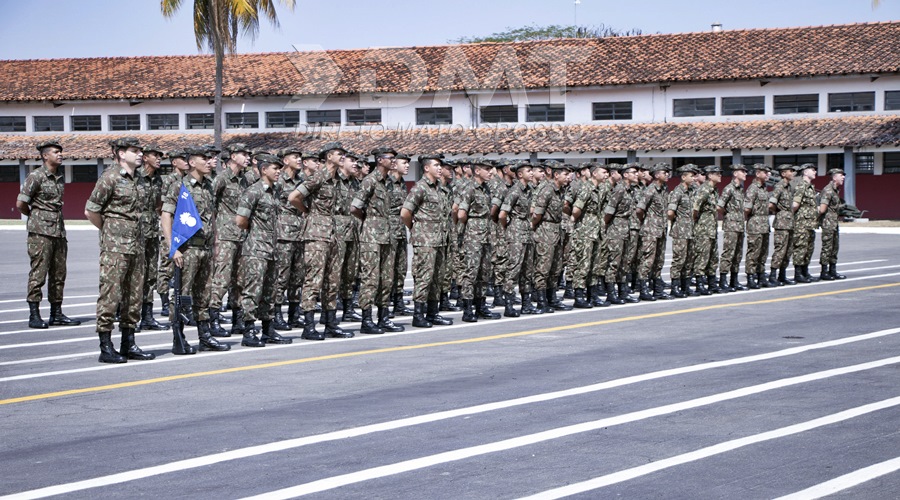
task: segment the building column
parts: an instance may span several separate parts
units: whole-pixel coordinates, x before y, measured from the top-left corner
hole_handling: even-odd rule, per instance
[[[633,163],[637,162],[637,154],[635,150],[628,150],[627,153],[627,163]]]
[[[846,204],[856,206],[855,186],[856,182],[855,175],[855,159],[852,147],[844,147],[844,157],[843,168],[845,173],[844,188],[844,198]]]
[[[19,168],[20,186],[24,184],[26,178],[29,173],[28,168],[24,159],[19,159]],[[20,219],[24,221],[27,220],[27,216],[20,214]]]
[[[743,162],[742,156],[742,152],[740,148],[736,148],[738,149],[731,149],[732,156],[731,160],[731,164],[735,165],[744,163]]]

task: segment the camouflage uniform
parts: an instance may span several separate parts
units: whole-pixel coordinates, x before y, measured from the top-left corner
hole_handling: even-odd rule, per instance
[[[553,280],[559,275],[563,257],[559,254],[559,245],[561,231],[559,227],[562,216],[563,201],[563,191],[557,187],[556,183],[545,179],[538,187],[532,199],[532,214],[542,216],[541,224],[534,230],[535,255],[534,288],[539,297],[557,284]]]
[[[153,303],[153,293],[157,287],[157,275],[159,271],[159,256],[161,235],[159,207],[161,206],[163,181],[161,175],[156,171],[151,174],[142,169],[140,173],[145,179],[141,195],[145,203],[144,209],[141,219],[141,224],[145,245],[145,282],[143,292],[143,304]]]
[[[654,182],[644,188],[641,199],[635,208],[645,211],[644,220],[641,232],[641,255],[638,273],[640,280],[661,280],[661,272],[664,262],[666,242],[666,210],[668,203],[668,194],[665,185],[659,185]]]
[[[309,207],[304,234],[304,279],[301,296],[301,308],[307,313],[315,310],[318,294],[322,292],[321,302],[323,310],[336,310],[336,302],[340,279],[340,263],[334,250],[334,223],[332,217],[337,179],[337,172],[333,173],[327,168],[323,167],[296,188],[302,193]]]
[[[244,320],[249,324],[258,319],[264,322],[272,321],[275,300],[277,272],[276,253],[277,224],[280,207],[280,188],[277,184],[270,186],[262,182],[256,182],[245,190],[240,199],[236,214],[249,219],[249,228],[246,239],[243,243],[239,265],[238,278],[241,290],[241,306],[244,313]],[[263,335],[267,333],[264,328]]]
[[[638,300],[628,295],[626,285],[629,261],[626,252],[632,232],[635,202],[635,192],[638,188],[630,185],[623,179],[614,189],[604,210],[604,217],[609,219],[605,235],[609,257],[606,279],[607,285],[607,300],[614,304],[621,304],[626,301],[633,302]],[[618,293],[614,290],[618,283]]]
[[[715,276],[718,265],[718,250],[716,212],[717,198],[715,187],[712,182],[706,181],[698,190],[693,198],[692,210],[699,212],[698,219],[694,225],[693,238],[694,255],[693,270],[695,275],[704,277]]]
[[[508,256],[507,263],[507,269],[503,274],[506,280],[503,284],[504,292],[511,295],[515,292],[515,287],[518,283],[520,294],[531,294],[531,277],[534,273],[534,239],[530,219],[530,207],[532,202],[533,188],[529,185],[524,185],[520,182],[516,182],[507,192],[500,209],[508,214],[510,219],[504,234],[504,238]]]
[[[689,258],[693,236],[692,202],[690,190],[682,183],[673,189],[668,198],[667,211],[675,211],[675,216],[671,226],[672,249],[673,255],[670,270],[671,278],[674,286],[675,281],[687,279],[692,275],[692,267]]]
[[[608,241],[605,234],[607,227],[601,215],[601,225],[598,237],[598,252],[597,256],[594,260],[593,267],[591,272],[593,277],[592,281],[595,283],[605,284],[609,261],[609,256]],[[600,184],[598,192],[598,204],[601,209],[601,213],[607,206],[615,184],[608,179]]]
[[[479,299],[484,296],[484,288],[490,276],[490,260],[491,256],[489,241],[490,222],[489,218],[492,195],[487,182],[480,183],[470,182],[459,196],[459,210],[467,212],[467,220],[465,224],[461,224],[458,230],[462,236],[462,252],[465,265],[459,278],[460,292],[460,297],[467,300]]]
[[[747,239],[747,246],[745,270],[748,276],[754,276],[765,271],[769,242],[770,228],[769,230],[768,207],[769,193],[763,183],[756,178],[745,192],[744,207],[745,213],[749,210],[746,227]]]
[[[230,289],[229,301],[233,311],[240,308],[241,293],[237,279],[240,255],[243,241],[246,237],[246,232],[238,227],[235,221],[240,197],[248,185],[246,179],[240,172],[236,174],[230,168],[226,168],[212,183],[217,218],[212,281],[210,293],[210,308],[220,309],[226,292]]]
[[[639,250],[641,246],[641,235],[642,223],[635,210],[632,210],[629,219],[629,226],[628,237],[625,245],[623,262],[622,267],[627,282],[633,281],[632,276],[636,277],[633,273],[637,273]],[[632,208],[636,207],[642,198],[645,186],[638,184],[631,188],[632,204]]]
[[[360,235],[360,255],[361,279],[359,304],[363,310],[373,307],[386,308],[390,305],[390,293],[393,280],[393,268],[394,258],[389,219],[390,215],[390,182],[382,171],[376,168],[362,180],[358,193],[352,202],[352,206],[366,213]]]
[[[836,266],[839,249],[839,210],[843,207],[843,203],[840,198],[839,193],[839,187],[833,182],[829,182],[823,189],[820,195],[819,205],[825,204],[827,206],[826,211],[821,219],[821,238],[820,265],[825,266]]]
[[[51,304],[62,302],[67,270],[67,243],[65,226],[62,214],[64,187],[64,175],[61,164],[56,175],[51,174],[46,166],[39,167],[26,177],[17,200],[28,205],[31,211],[26,224],[27,235],[27,247],[31,265],[28,279],[26,301],[38,304],[42,299],[42,288],[46,280],[48,284],[48,299]]]
[[[795,226],[793,248],[793,261],[795,266],[808,266],[814,249],[815,241],[815,230],[818,226],[819,215],[817,209],[819,205],[816,201],[816,191],[812,184],[808,182],[802,181],[797,184],[794,195],[793,202],[798,203],[799,207],[795,213]]]
[[[721,276],[730,273],[736,275],[739,270],[743,252],[745,219],[743,209],[744,196],[742,183],[735,179],[723,188],[721,195],[718,200],[717,205],[724,210],[723,223],[723,241],[719,271]]]
[[[787,268],[791,255],[794,224],[794,215],[792,209],[792,205],[794,194],[794,189],[791,183],[786,179],[782,179],[774,188],[768,202],[775,207],[775,215],[773,224],[774,234],[774,245],[771,263],[772,270]]]
[[[159,259],[157,281],[157,292],[161,297],[165,297],[164,301],[164,305],[169,303],[169,286],[170,282],[174,276],[174,262],[169,256],[171,246],[169,241],[164,234],[160,233],[159,240]],[[160,192],[164,194],[168,193],[173,184],[180,185],[183,174],[176,170],[162,177],[162,184]]]
[[[491,268],[493,272],[493,279],[495,286],[494,305],[500,305],[505,302],[501,290],[506,280],[506,274],[508,269],[509,253],[508,245],[505,237],[503,229],[497,221],[489,218],[490,236],[489,241],[491,252]],[[491,196],[490,204],[492,209],[495,205],[498,212],[511,185],[506,183],[505,177],[495,177],[496,181],[489,185]]]
[[[359,220],[350,214],[351,203],[358,193],[360,182],[356,177],[347,177],[339,170],[336,175],[337,179],[335,190],[334,212],[335,250],[336,258],[340,268],[340,276],[339,295],[342,300],[345,310],[352,305],[352,291],[353,285],[358,275],[357,271],[361,263],[359,259],[359,241],[360,227]]]
[[[434,302],[440,299],[441,285],[438,271],[446,268],[443,262],[445,258],[450,229],[449,218],[451,207],[451,198],[438,179],[433,184],[424,177],[413,186],[402,207],[411,212],[414,217],[410,234],[410,242],[413,247],[412,272],[414,283],[412,300],[416,303]]]
[[[402,305],[402,299],[408,267],[408,247],[407,230],[400,219],[400,213],[409,191],[403,178],[394,178],[392,175],[391,180],[392,188],[389,192],[390,200],[390,230],[392,237],[392,245],[394,249],[394,257],[393,272],[394,280],[391,293],[395,295],[395,303],[399,299]]]
[[[571,255],[574,259],[570,268],[572,285],[575,290],[585,289],[590,285],[591,272],[594,267],[594,260],[598,258],[599,252],[599,239],[602,223],[602,213],[603,207],[600,206],[600,186],[589,181],[579,182],[572,206],[580,210],[582,215],[575,224],[572,241]]]

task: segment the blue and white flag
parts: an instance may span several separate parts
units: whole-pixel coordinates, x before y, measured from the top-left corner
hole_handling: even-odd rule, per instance
[[[172,258],[179,247],[187,241],[203,227],[198,211],[192,196],[185,186],[182,184],[177,203],[172,228],[172,239],[170,246],[170,250],[169,257]]]

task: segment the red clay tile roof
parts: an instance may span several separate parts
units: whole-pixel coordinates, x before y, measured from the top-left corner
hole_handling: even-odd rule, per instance
[[[815,27],[741,30],[591,39],[566,39],[511,43],[493,43],[377,49],[235,55],[226,59],[225,97],[354,94],[360,92],[404,92],[518,88],[569,87],[860,74],[887,74],[900,72],[900,21]],[[103,99],[199,98],[213,96],[213,56],[184,56],[0,61],[0,101],[47,101]]]
[[[825,119],[771,120],[682,124],[574,125],[539,128],[496,129],[486,128],[465,130],[459,127],[365,132],[322,133],[318,135],[286,133],[224,134],[223,142],[243,142],[252,147],[266,147],[276,149],[299,144],[305,149],[316,149],[333,140],[339,140],[352,151],[367,152],[378,146],[389,146],[408,154],[434,153],[465,154],[552,152],[624,152],[630,150],[641,151],[726,150],[738,148],[744,151],[780,148],[804,148],[860,146],[900,146],[900,117],[882,116],[858,116]],[[124,135],[132,135],[167,149],[212,143],[212,136],[208,134],[130,134],[117,135],[99,134],[73,134],[54,136],[65,147],[64,154],[67,158],[109,158],[111,154],[107,142],[112,138]],[[0,159],[32,159],[37,156],[35,144],[52,136],[0,135]]]

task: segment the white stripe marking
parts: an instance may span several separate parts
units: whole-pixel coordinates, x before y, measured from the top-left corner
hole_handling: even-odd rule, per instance
[[[795,493],[781,497],[775,500],[806,500],[816,499],[839,492],[896,471],[900,468],[900,456],[847,474]]]

